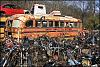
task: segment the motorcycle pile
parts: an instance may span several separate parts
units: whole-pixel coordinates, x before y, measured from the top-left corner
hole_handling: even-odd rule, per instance
[[[0,67],[88,67],[92,66],[99,67],[100,65],[100,60],[99,43],[99,33],[89,33],[84,36],[78,36],[73,39],[75,40],[66,39],[62,38],[64,39],[56,38],[51,38],[47,36],[42,36],[36,39],[32,40],[31,40],[26,37],[23,39],[22,43],[18,43],[13,40],[13,38],[5,38],[5,40],[2,45],[0,45],[1,54],[0,61]]]

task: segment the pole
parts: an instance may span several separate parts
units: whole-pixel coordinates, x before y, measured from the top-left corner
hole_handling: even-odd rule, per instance
[[[19,41],[20,35],[20,29],[18,27],[18,43],[20,43],[20,39]]]
[[[21,67],[24,67],[22,66],[23,62],[22,61],[23,57],[22,50],[21,51]]]

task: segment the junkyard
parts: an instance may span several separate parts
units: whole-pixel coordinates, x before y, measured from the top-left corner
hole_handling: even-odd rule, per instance
[[[30,1],[24,0],[26,1],[10,1],[1,1],[2,5],[0,4],[0,50],[0,67],[99,67],[100,65],[100,25],[98,16],[98,12],[95,11],[97,10],[99,1],[81,1],[83,2],[77,1],[52,1]],[[76,10],[76,12],[75,14],[70,12],[72,8],[74,12],[75,8],[77,7],[77,11],[79,5],[83,6],[84,8],[83,12],[80,12],[78,15]],[[67,8],[69,11],[69,15],[65,12],[63,11],[66,11]],[[91,12],[91,9],[93,8],[94,9],[94,13]],[[51,10],[47,8],[52,8],[52,12]],[[90,15],[89,16],[88,10],[89,11],[90,11]],[[90,10],[89,9],[88,7],[92,7]],[[21,5],[19,4],[18,6],[18,3],[22,3]],[[91,6],[91,4],[95,6],[93,7]],[[63,4],[61,7],[60,5],[63,3]],[[50,5],[51,3],[52,5],[51,7]],[[56,7],[53,6],[54,4]],[[76,7],[74,7],[71,6],[76,6]],[[84,10],[88,9],[87,11]],[[95,4],[92,3],[96,2],[95,3]],[[25,6],[22,5],[25,4]],[[25,9],[25,8],[27,8],[29,9]],[[32,5],[31,7],[29,6]]]

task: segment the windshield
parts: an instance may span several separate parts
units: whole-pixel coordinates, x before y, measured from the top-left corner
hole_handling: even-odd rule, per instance
[[[20,27],[21,23],[20,24],[20,20],[13,20],[12,27],[16,27],[16,28]]]

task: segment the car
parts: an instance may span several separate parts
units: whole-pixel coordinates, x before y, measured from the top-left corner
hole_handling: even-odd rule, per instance
[[[0,14],[3,15],[1,14],[9,15],[20,14],[24,14],[24,9],[23,9],[18,6],[13,4],[8,3],[6,4],[0,5]]]

